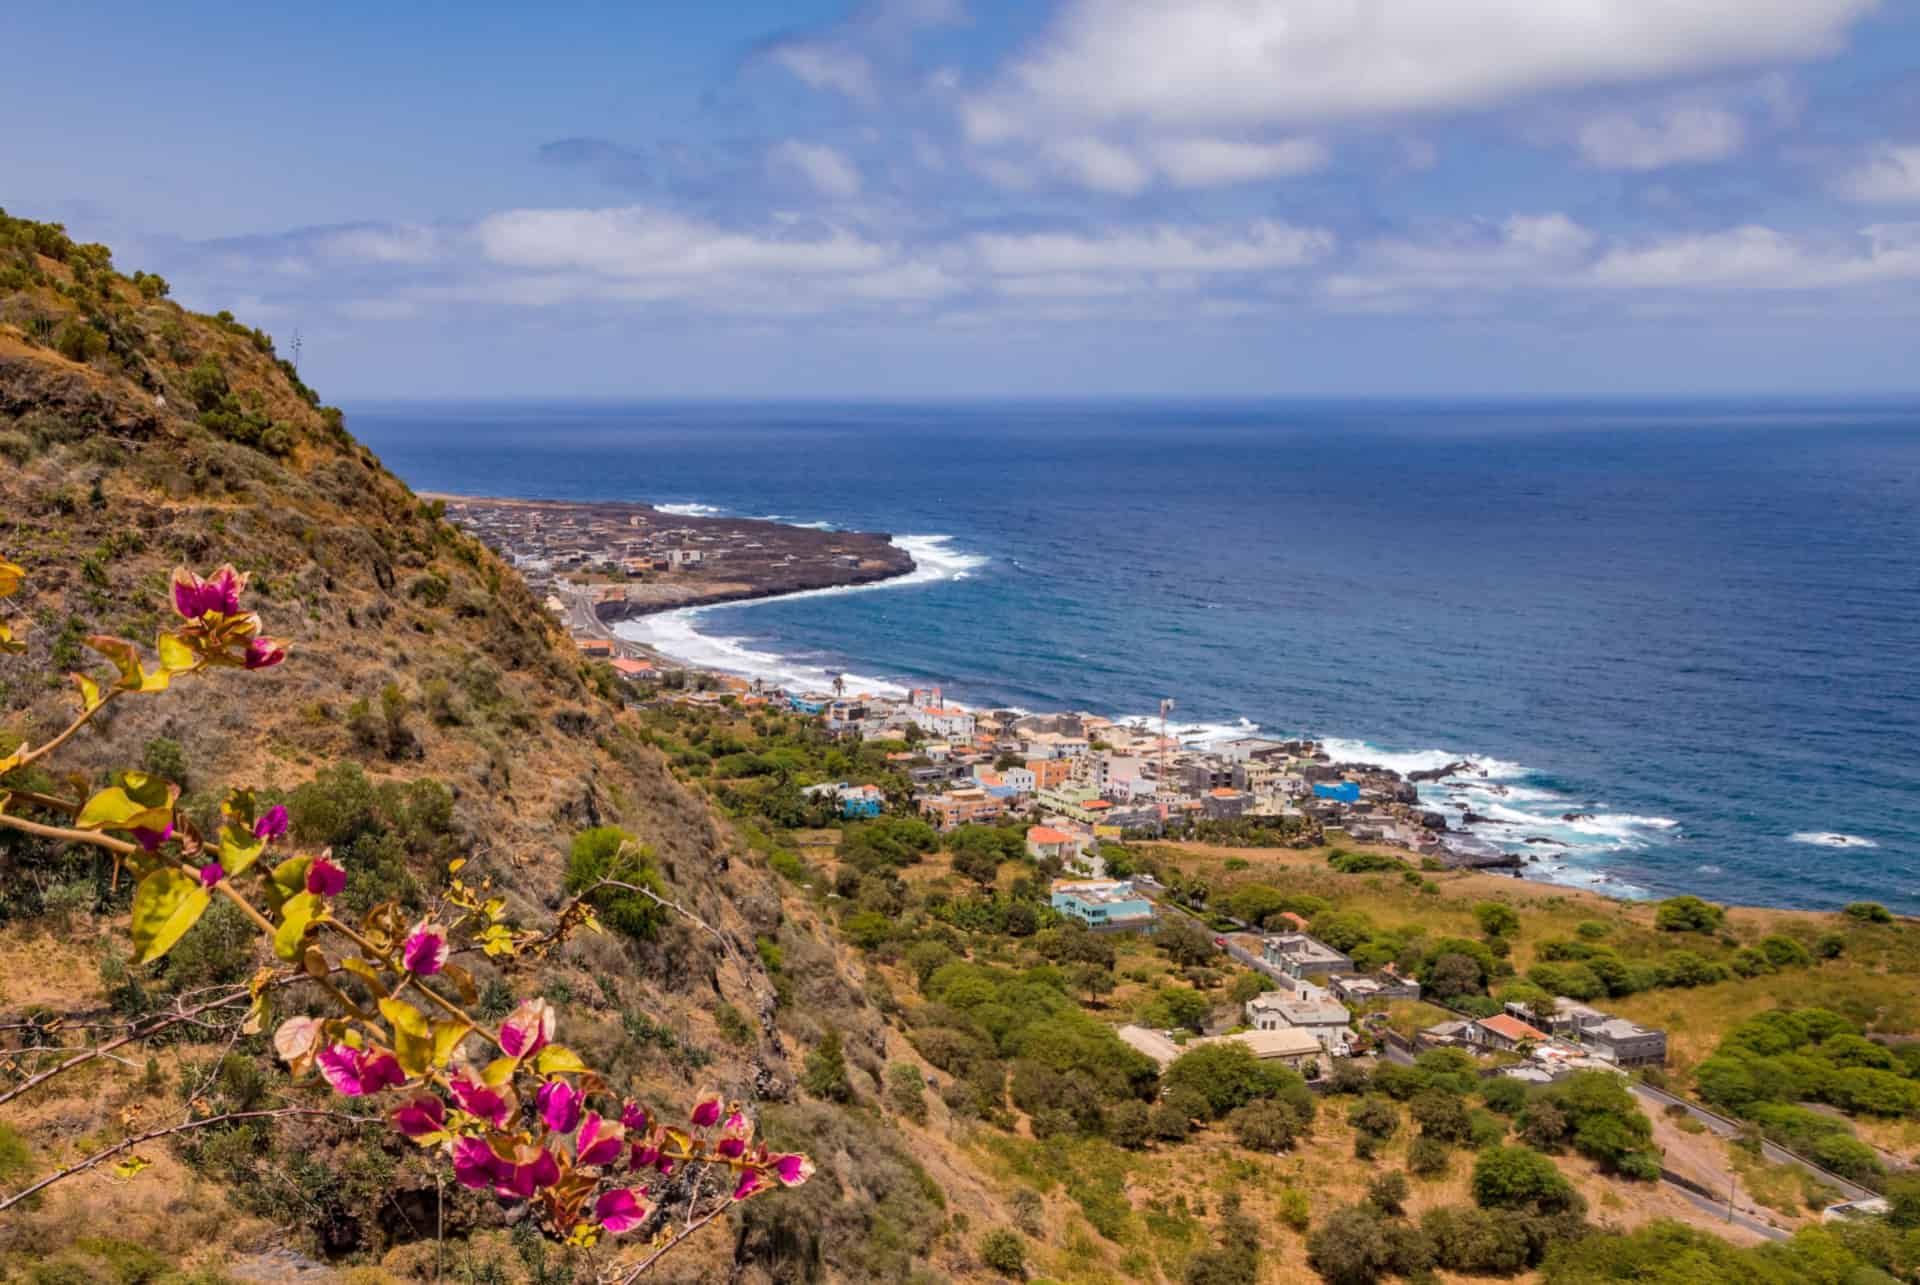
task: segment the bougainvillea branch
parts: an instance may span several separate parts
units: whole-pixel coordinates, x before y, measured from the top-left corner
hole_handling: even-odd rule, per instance
[[[273,1030],[273,1049],[297,1079],[316,1074],[341,1097],[383,1097],[386,1120],[397,1133],[444,1156],[457,1183],[530,1206],[545,1231],[577,1248],[654,1229],[638,1262],[610,1266],[610,1278],[634,1281],[679,1244],[738,1203],[805,1182],[814,1168],[805,1155],[771,1152],[741,1105],[704,1095],[681,1126],[618,1094],[577,1054],[556,1040],[557,1014],[545,999],[525,1000],[492,1030],[438,988],[444,980],[470,1005],[477,999],[472,977],[453,959],[471,950],[496,960],[541,959],[575,930],[599,931],[588,892],[570,902],[547,933],[518,929],[506,922],[505,898],[460,876],[464,860],[449,862],[447,888],[431,915],[409,922],[396,901],[384,901],[350,923],[334,901],[345,891],[348,872],[327,853],[281,852],[290,827],[285,807],[261,807],[250,789],[230,791],[209,831],[177,809],[179,788],[154,774],[124,771],[82,803],[0,785],[0,828],[104,849],[136,879],[130,922],[135,967],[160,959],[195,925],[218,894],[242,910],[288,968],[260,970],[246,988],[216,995],[29,1077],[0,1096],[0,1104],[128,1043],[244,1000],[250,1011],[228,1038],[266,1030],[274,990],[304,980],[332,1005],[331,1014],[286,1016]],[[72,723],[45,743],[0,757],[0,777],[52,754],[114,698],[167,691],[178,681],[210,668],[269,670],[286,659],[286,645],[262,635],[260,618],[240,605],[247,577],[228,565],[205,578],[180,568],[171,581],[177,628],[158,636],[153,668],[131,642],[104,636],[86,640],[118,673],[105,687],[88,674],[71,675],[82,709]],[[209,1116],[127,1139],[0,1201],[0,1210],[139,1144],[229,1121],[340,1113],[309,1107]],[[751,983],[752,973],[731,940],[686,908],[641,885],[609,880],[601,885],[644,895],[712,935]],[[676,1176],[690,1194],[677,1227],[648,1185]],[[0,598],[13,593],[25,572],[0,560]],[[0,624],[0,652],[21,653],[12,629]],[[15,809],[57,814],[59,821],[31,819]],[[366,999],[347,993],[343,972]],[[329,954],[329,941],[352,949]]]

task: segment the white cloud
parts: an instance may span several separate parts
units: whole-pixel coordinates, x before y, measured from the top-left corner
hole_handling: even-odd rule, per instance
[[[1207,137],[1166,138],[1149,145],[1148,149],[1160,170],[1175,184],[1182,187],[1207,187],[1303,174],[1323,168],[1329,159],[1326,147],[1314,139],[1290,139],[1272,143],[1254,143]]]
[[[314,244],[315,252],[327,256],[373,263],[424,263],[432,261],[439,253],[439,239],[434,230],[423,225],[356,225],[330,232]]]
[[[829,145],[790,140],[773,147],[768,155],[769,164],[776,169],[783,168],[798,172],[820,193],[829,197],[844,198],[858,194],[862,187],[861,175],[856,166],[842,154]]]
[[[1250,273],[1295,268],[1314,262],[1330,254],[1335,240],[1330,232],[1272,221],[1260,221],[1232,230],[1159,226],[1092,235],[1055,233],[987,234],[973,237],[972,248],[989,272],[1007,275],[1089,274],[1107,272],[1170,273]]]
[[[486,259],[501,266],[544,270],[575,269],[617,278],[696,277],[730,273],[775,274],[846,274],[872,271],[890,263],[894,252],[842,228],[830,228],[821,235],[778,235],[727,230],[664,211],[636,206],[610,209],[523,209],[488,216],[475,227],[476,237]]]
[[[1593,265],[1589,279],[1600,286],[1634,288],[1782,289],[1797,290],[1862,286],[1920,277],[1920,224],[1884,224],[1863,228],[1856,239],[1866,244],[1818,244],[1799,242],[1765,226],[1752,226],[1611,250]]]
[[[1745,141],[1745,124],[1737,114],[1714,106],[1675,104],[1648,115],[1620,111],[1594,116],[1579,126],[1575,142],[1586,161],[1602,168],[1647,171],[1680,164],[1696,164],[1719,160],[1736,153]]]
[[[1151,180],[1151,171],[1131,150],[1096,138],[1080,137],[1057,140],[1048,147],[1048,155],[1079,186],[1098,191],[1129,195],[1142,191]]]
[[[1920,144],[1881,144],[1871,150],[1868,155],[1841,175],[1836,186],[1840,195],[1852,200],[1870,203],[1920,203]]]
[[[1321,285],[1327,295],[1342,300],[1438,291],[1493,290],[1538,285],[1575,273],[1584,263],[1597,238],[1594,233],[1561,212],[1513,215],[1498,223],[1476,222],[1441,228],[1424,239],[1387,239],[1360,246],[1352,269],[1330,275]]]
[[[1473,108],[1548,89],[1639,81],[1706,69],[1810,58],[1837,49],[1852,22],[1876,6],[1873,0],[1395,0],[1072,0],[1025,54],[965,106],[962,120],[974,142],[986,144],[1049,132],[1055,122],[1143,125],[1165,130],[1195,130]]]
[[[812,89],[836,92],[861,103],[871,103],[876,97],[872,68],[865,56],[844,47],[821,43],[793,43],[777,47],[768,54],[769,58]]]

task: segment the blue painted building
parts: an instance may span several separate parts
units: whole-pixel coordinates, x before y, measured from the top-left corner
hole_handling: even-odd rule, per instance
[[[1319,798],[1328,799],[1350,804],[1357,803],[1360,797],[1360,786],[1354,782],[1341,782],[1336,784],[1315,784],[1312,788],[1314,795]]]
[[[1156,925],[1156,911],[1153,903],[1135,891],[1130,882],[1105,880],[1055,881],[1051,887],[1051,905],[1058,913],[1082,922],[1090,929],[1115,931],[1140,930],[1151,931]]]

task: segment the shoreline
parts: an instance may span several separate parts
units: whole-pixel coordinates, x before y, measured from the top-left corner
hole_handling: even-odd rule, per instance
[[[1534,815],[1522,821],[1476,812],[1471,791],[1493,797],[1496,812],[1504,800],[1544,801],[1533,787],[1513,784],[1527,769],[1483,755],[1384,751],[1360,741],[1316,736],[1316,742],[1334,750],[1334,761],[1350,767],[1375,766],[1418,788],[1418,807],[1450,812],[1441,858],[1449,871],[1469,870],[1631,903],[1658,898],[1660,891],[1624,879],[1605,855],[1639,849],[1675,828],[1670,819],[1606,812],[1592,802],[1556,795],[1554,808],[1569,807],[1560,819],[1579,833],[1563,838],[1523,832],[1557,823]],[[857,537],[885,540],[905,565],[842,567],[824,581],[714,584],[696,593],[635,597],[593,603],[563,622],[575,635],[607,640],[621,653],[643,660],[657,669],[761,681],[776,690],[823,687],[815,675],[789,670],[771,678],[767,672],[779,657],[750,654],[763,663],[731,666],[710,657],[695,658],[619,629],[622,624],[681,613],[691,618],[708,608],[746,605],[814,593],[880,589],[928,571],[889,534],[828,531],[769,518],[734,518],[711,513],[667,512],[654,505],[631,502],[557,500],[419,492],[421,500],[533,512],[645,514],[676,529],[776,532],[811,545]],[[1242,718],[1237,724],[1187,724],[1171,730],[1187,747],[1258,732],[1258,726]],[[1415,861],[1436,851],[1398,843],[1355,839],[1356,845],[1385,848]],[[894,680],[845,676],[880,693],[906,690]],[[1425,757],[1453,760],[1446,764],[1409,770],[1408,762]],[[1613,841],[1582,851],[1580,837]],[[928,582],[966,574],[933,574]],[[1671,882],[1676,890],[1687,891],[1689,882]]]

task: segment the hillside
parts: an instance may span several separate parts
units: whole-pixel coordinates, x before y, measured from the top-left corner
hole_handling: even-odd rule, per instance
[[[514,922],[543,927],[560,901],[576,834],[616,825],[650,846],[659,886],[728,941],[673,916],[641,935],[573,940],[547,989],[578,1047],[660,1102],[689,1101],[701,1084],[764,1103],[790,1097],[799,1053],[753,945],[782,939],[782,907],[769,879],[698,796],[681,787],[623,707],[611,672],[586,665],[508,567],[385,470],[256,329],[179,308],[158,277],[115,272],[105,247],[73,244],[58,227],[0,216],[0,553],[28,571],[14,606],[27,622],[25,655],[0,660],[5,746],[59,729],[74,712],[64,672],[99,662],[80,642],[97,631],[150,641],[168,614],[167,579],[176,564],[250,572],[250,602],[292,650],[288,663],[259,675],[215,670],[188,692],[116,706],[75,742],[64,762],[97,778],[110,767],[143,766],[184,786],[187,811],[213,809],[227,785],[252,784],[291,804],[295,841],[311,850],[330,845],[350,871],[349,905],[391,895],[418,906],[457,856],[506,894]],[[431,1168],[405,1150],[361,1149],[339,1135],[282,1124],[280,1133],[147,1156],[155,1167],[125,1183],[90,1174],[51,1189],[32,1212],[0,1214],[0,1265],[78,1256],[79,1280],[99,1266],[70,1244],[89,1227],[179,1261],[222,1264],[277,1247],[363,1264],[418,1244],[435,1197]],[[128,888],[97,854],[6,834],[0,849],[0,1047],[82,1047],[92,1032],[114,1033],[196,989],[245,979],[256,962],[250,939],[217,909],[160,965],[130,975],[124,963]],[[181,1109],[196,1083],[215,1101],[299,1101],[262,1037],[232,1039],[224,1029],[96,1065],[0,1108],[2,1190]],[[450,1233],[505,1227],[500,1210],[449,1193],[443,1213]],[[484,1010],[503,1011],[526,983],[480,964]],[[49,1053],[9,1052],[8,1083],[48,1063]],[[836,1009],[825,995],[799,1030],[811,1038]],[[731,1260],[734,1246],[715,1230],[696,1249]],[[135,1103],[146,1081],[167,1086],[158,1102]]]

